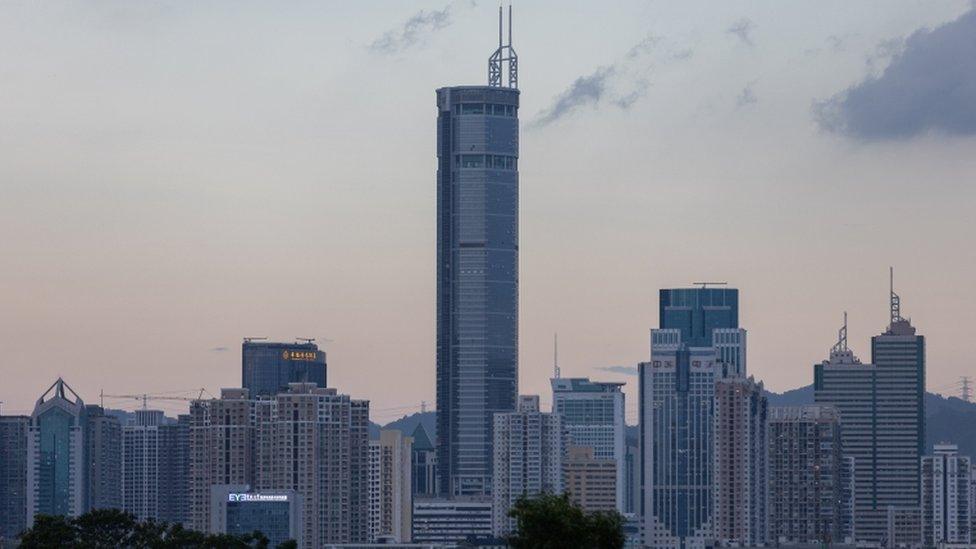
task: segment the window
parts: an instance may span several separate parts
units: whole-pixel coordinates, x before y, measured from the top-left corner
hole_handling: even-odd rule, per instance
[[[467,114],[485,114],[485,105],[480,103],[465,103],[461,105],[461,110],[460,112],[462,115]]]
[[[460,155],[460,162],[461,168],[479,168],[484,167],[485,161],[485,155]]]

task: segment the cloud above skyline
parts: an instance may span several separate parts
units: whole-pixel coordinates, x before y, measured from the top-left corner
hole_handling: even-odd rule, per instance
[[[638,369],[635,367],[615,365],[611,366],[598,367],[595,369],[607,372],[634,376],[638,375]]]
[[[755,23],[751,20],[747,18],[741,18],[731,25],[726,32],[735,36],[744,44],[750,46],[755,46],[752,36],[752,34],[755,28]]]
[[[547,126],[586,106],[597,107],[608,105],[621,110],[628,110],[645,95],[652,82],[647,75],[651,64],[649,60],[656,51],[663,38],[655,35],[649,35],[628,49],[627,53],[612,64],[600,66],[588,74],[579,76],[562,92],[555,97],[550,105],[541,111],[531,123],[531,127],[542,127]],[[662,54],[664,61],[668,62],[688,60],[694,52],[688,48],[678,50],[666,49]]]
[[[955,20],[933,29],[920,29],[903,42],[886,40],[877,48],[881,55],[894,52],[889,65],[877,76],[872,76],[827,99],[814,104],[813,113],[820,127],[829,132],[864,140],[890,140],[907,139],[930,133],[961,136],[976,135],[976,7]]]
[[[369,45],[369,50],[374,53],[388,55],[400,53],[420,43],[424,36],[446,28],[452,23],[452,11],[455,3],[451,3],[438,10],[425,11],[421,10],[414,14],[398,27],[387,31]]]

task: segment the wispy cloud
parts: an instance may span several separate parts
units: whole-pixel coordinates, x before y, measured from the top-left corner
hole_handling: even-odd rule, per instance
[[[742,43],[750,46],[754,46],[754,42],[752,38],[752,34],[755,28],[755,23],[751,20],[747,18],[742,18],[731,25],[726,32],[739,38]]]
[[[597,108],[606,105],[623,110],[629,109],[646,94],[651,82],[646,73],[649,69],[648,57],[658,52],[662,37],[649,35],[628,49],[623,56],[611,64],[598,67],[590,73],[579,76],[563,91],[554,98],[551,104],[540,112],[532,123],[535,128],[547,126],[585,107]],[[670,49],[663,52],[662,60],[666,62],[682,61],[691,57],[693,53],[690,49],[675,51]]]
[[[613,366],[596,367],[596,369],[603,371],[620,374],[627,375],[631,375],[635,376],[638,375],[638,370],[636,367],[622,366],[617,365]]]
[[[745,86],[736,98],[736,107],[741,108],[757,103],[758,99],[754,90],[754,81]]]
[[[384,55],[395,55],[421,43],[424,38],[449,26],[452,22],[452,16],[457,4],[456,2],[452,2],[441,9],[428,11],[421,10],[410,17],[401,25],[384,33],[369,45],[369,50],[374,53]],[[467,5],[475,5],[474,1],[463,3]]]
[[[891,40],[881,43],[868,59],[868,67],[872,70],[878,58],[891,57],[890,62],[880,74],[873,75],[825,100],[814,103],[813,114],[821,128],[830,132],[866,140],[906,139],[929,133],[966,136],[976,135],[976,6],[957,19],[934,29],[920,29],[905,40]]]
[[[222,346],[218,346],[211,349],[209,350],[212,352],[218,353],[225,352],[229,350],[227,347]]]

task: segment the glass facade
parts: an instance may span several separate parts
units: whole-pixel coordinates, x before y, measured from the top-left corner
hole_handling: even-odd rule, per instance
[[[291,519],[290,514],[291,502],[285,501],[254,502],[250,501],[228,501],[226,508],[226,533],[239,535],[248,534],[259,531],[269,539],[269,547],[275,547],[285,541],[291,539],[290,532]]]
[[[518,298],[518,117],[519,91],[509,88],[474,86],[445,88],[437,90],[438,119],[437,126],[437,417],[439,492],[448,495],[484,495],[490,493],[492,472],[492,414],[514,411],[517,392]]]
[[[641,469],[642,500],[641,507],[647,544],[660,547],[698,546],[712,534],[713,436],[715,413],[715,382],[744,376],[746,333],[738,326],[738,293],[736,289],[691,288],[660,290],[659,328],[651,331],[651,361],[640,365]]]
[[[263,396],[273,397],[279,392],[285,392],[289,383],[300,382],[311,382],[322,388],[327,387],[327,374],[326,355],[313,343],[283,343],[245,340],[242,346],[242,386],[249,390],[252,398]]]

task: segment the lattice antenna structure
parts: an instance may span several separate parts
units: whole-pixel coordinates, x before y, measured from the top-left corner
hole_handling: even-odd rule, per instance
[[[518,58],[515,50],[512,45],[512,7],[510,3],[508,11],[508,39],[507,44],[503,44],[503,10],[499,5],[499,20],[498,47],[490,57],[488,63],[488,85],[494,87],[506,87],[518,89]],[[507,83],[503,79],[503,70],[507,67],[508,76]]]

